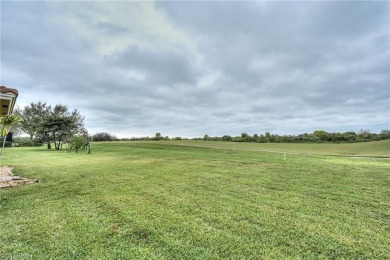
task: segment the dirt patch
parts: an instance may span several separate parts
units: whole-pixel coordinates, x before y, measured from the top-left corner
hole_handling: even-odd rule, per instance
[[[0,189],[13,187],[24,184],[29,184],[38,182],[38,180],[36,179],[30,179],[17,176],[12,173],[13,167],[7,166],[2,166],[4,167],[0,167]]]

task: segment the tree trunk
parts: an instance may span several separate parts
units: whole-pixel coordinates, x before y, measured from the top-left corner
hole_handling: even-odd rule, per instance
[[[6,136],[4,136],[3,142],[0,152],[0,159],[2,154],[2,153],[5,146],[6,138]]]
[[[61,144],[61,139],[59,139],[57,143],[57,141],[55,141],[55,150],[60,150]]]

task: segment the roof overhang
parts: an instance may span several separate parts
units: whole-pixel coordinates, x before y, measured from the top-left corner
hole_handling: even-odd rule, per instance
[[[8,88],[4,86],[0,86],[0,117],[3,116],[5,116],[11,114],[14,108],[15,104],[18,94],[18,90],[16,89]]]

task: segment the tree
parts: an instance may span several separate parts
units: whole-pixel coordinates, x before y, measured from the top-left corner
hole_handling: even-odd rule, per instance
[[[390,130],[382,130],[380,133],[381,139],[390,139]]]
[[[351,131],[343,133],[343,136],[346,141],[351,142],[356,142],[356,138],[357,136],[355,132]]]
[[[358,134],[359,139],[362,141],[370,141],[370,138],[371,140],[373,134],[372,134],[370,130],[366,129],[361,129]]]
[[[13,114],[15,115],[8,115],[0,118],[0,123],[1,127],[0,134],[3,138],[3,142],[2,145],[0,152],[0,160],[5,144],[7,135],[10,133],[11,129],[17,125],[18,123],[22,121],[22,119],[19,115]]]
[[[222,137],[222,141],[232,141],[232,137],[229,135],[225,135]]]
[[[253,140],[253,138],[245,132],[243,133],[241,133],[241,137],[237,140],[240,142],[252,142]]]
[[[327,140],[329,136],[329,135],[326,131],[322,130],[317,130],[315,131],[314,131],[313,135],[318,138],[322,141],[327,141]]]
[[[157,140],[161,140],[162,139],[161,134],[162,133],[156,133],[155,136],[156,141]]]
[[[77,109],[69,113],[68,107],[64,105],[58,104],[50,111],[49,115],[45,117],[43,121],[38,128],[38,132],[41,136],[48,144],[48,149],[52,148],[51,147],[50,143],[54,142],[56,151],[62,147],[62,142],[67,138],[69,138],[83,130],[83,123],[84,119],[81,115]]]
[[[20,116],[23,120],[19,126],[22,131],[29,135],[30,139],[30,143],[36,135],[38,131],[38,129],[43,122],[45,118],[49,115],[52,107],[43,102],[39,101],[36,103],[33,102],[26,106],[22,109],[16,109],[14,113],[15,114]]]
[[[266,142],[271,142],[271,133],[269,132],[265,132],[265,138]]]
[[[95,141],[112,141],[116,139],[116,137],[108,133],[103,132],[101,133],[97,133],[92,136],[92,140]]]

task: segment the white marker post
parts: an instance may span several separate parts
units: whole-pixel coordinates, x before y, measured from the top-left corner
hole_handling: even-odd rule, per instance
[[[284,161],[286,161],[286,153],[284,153]]]

